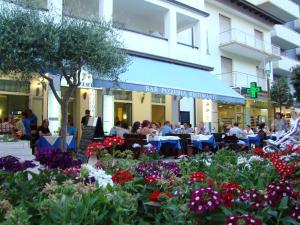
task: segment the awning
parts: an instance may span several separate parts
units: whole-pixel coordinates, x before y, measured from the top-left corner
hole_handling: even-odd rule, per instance
[[[204,99],[244,104],[244,97],[239,94],[209,73],[208,71],[171,63],[168,63],[156,60],[133,56],[127,71],[119,76],[119,82],[111,82],[113,81],[94,79],[94,87],[99,88],[112,88],[123,89],[132,91],[149,92],[160,94],[171,95]]]

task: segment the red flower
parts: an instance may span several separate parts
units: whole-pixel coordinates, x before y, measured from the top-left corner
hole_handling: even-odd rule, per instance
[[[149,200],[152,202],[160,202],[159,197],[163,196],[167,198],[171,198],[174,197],[170,194],[166,194],[168,193],[161,192],[157,190],[155,190],[155,192],[154,190],[150,196],[149,195]]]
[[[103,140],[103,145],[107,148],[109,148],[113,146],[114,145],[123,145],[124,143],[124,139],[120,138],[122,137],[116,136],[114,137],[109,137],[105,138],[104,142]]]
[[[206,180],[206,174],[202,172],[193,172],[190,177],[190,180],[193,182],[205,182]]]
[[[208,185],[211,186],[213,185],[214,180],[210,178],[209,180],[208,178]]]
[[[113,182],[118,183],[122,183],[130,181],[134,179],[134,178],[130,171],[126,170],[122,171],[120,171],[115,173],[112,177]]]
[[[222,197],[225,207],[229,208],[230,207],[232,206],[234,197],[235,197],[234,195],[228,192],[226,193],[225,193]]]
[[[161,179],[151,175],[148,176],[146,176],[145,179],[146,183],[150,183],[148,184],[155,182],[155,181],[159,181]]]
[[[97,156],[98,152],[102,149],[104,148],[103,144],[99,142],[92,142],[92,143],[88,145],[86,151],[85,150],[85,155],[88,157],[93,156]]]

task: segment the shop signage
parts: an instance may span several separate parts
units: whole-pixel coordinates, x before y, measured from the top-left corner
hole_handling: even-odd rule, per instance
[[[79,88],[92,88],[93,86],[93,76],[89,73],[88,72],[83,70],[81,73],[81,79],[80,83]],[[61,86],[67,87],[69,86],[65,78],[63,76],[61,79]]]
[[[203,93],[188,91],[181,90],[169,88],[160,87],[150,86],[145,86],[145,92],[149,92],[161,94],[166,95],[174,95],[178,96],[196,98],[205,99],[216,100],[216,95],[211,94]]]
[[[212,101],[210,100],[205,100],[201,101],[203,102],[203,122],[212,122]]]
[[[246,93],[249,94],[250,94],[251,98],[257,98],[257,93],[263,92],[262,91],[262,89],[259,85],[258,87],[256,82],[251,82],[250,84],[250,88],[246,88]]]

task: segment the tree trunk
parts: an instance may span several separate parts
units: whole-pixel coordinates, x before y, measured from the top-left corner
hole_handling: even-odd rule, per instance
[[[61,129],[61,149],[62,151],[66,151],[67,147],[66,142],[67,131],[68,119],[68,107],[69,99],[63,99],[62,106],[62,112]]]

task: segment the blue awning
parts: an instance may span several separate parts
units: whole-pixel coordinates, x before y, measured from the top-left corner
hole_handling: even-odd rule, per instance
[[[244,97],[239,94],[226,85],[221,81],[216,78],[207,71],[190,67],[140,57],[135,57],[134,55],[127,71],[119,76],[119,82],[111,82],[113,81],[94,79],[94,87],[99,88],[115,88],[133,91],[150,92],[160,94],[172,95],[185,97],[189,97],[235,103],[244,104]]]

